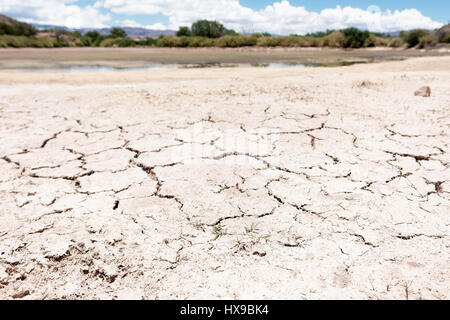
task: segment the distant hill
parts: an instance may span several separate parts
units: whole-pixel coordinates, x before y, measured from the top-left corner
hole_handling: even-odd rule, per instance
[[[448,25],[445,25],[439,29],[438,28],[435,32],[440,41],[441,40],[446,37],[447,39],[450,39],[450,24],[446,24]],[[444,42],[448,42],[448,40],[447,41]]]
[[[156,38],[162,35],[175,35],[177,32],[170,30],[155,30],[143,28],[127,27],[120,27],[126,32],[128,36],[133,37],[138,37],[147,38],[145,37]],[[101,28],[97,29],[93,28],[84,28],[76,29],[53,25],[33,24],[33,26],[39,30],[45,30],[60,29],[71,32],[79,32],[83,34],[90,31],[94,31],[94,30],[98,32],[102,35],[109,35],[111,28]]]
[[[36,34],[37,31],[34,27],[29,24],[21,22],[1,14],[0,15],[0,35],[6,34],[11,35],[19,35],[30,36]]]
[[[127,27],[121,27],[127,34],[130,37],[145,37],[156,38],[162,35],[168,36],[169,35],[175,35],[177,31],[167,30],[155,30],[143,28]],[[83,34],[89,31],[96,30],[101,34],[104,35],[108,35],[110,32],[111,28],[104,28],[100,29],[81,29],[76,31],[80,31]]]
[[[20,23],[20,22],[7,16],[0,14],[0,23],[4,23],[9,25],[14,26]]]
[[[10,25],[15,24],[13,23],[17,20],[15,20],[4,15],[0,14],[0,23],[5,23]]]
[[[396,31],[392,32],[388,32],[382,33],[386,36],[393,37],[399,37],[401,33],[401,31]]]

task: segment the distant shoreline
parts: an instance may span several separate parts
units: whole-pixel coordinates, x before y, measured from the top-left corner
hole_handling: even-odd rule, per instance
[[[94,48],[90,47],[72,48],[6,48],[0,49],[0,67],[7,68],[36,66],[95,65],[122,67],[137,67],[152,64],[252,64],[264,63],[323,64],[348,62],[357,63],[402,60],[414,57],[437,56],[443,56],[450,55],[450,47],[443,47],[439,49],[399,49],[378,47],[374,48],[350,49],[322,48],[286,48],[282,47],[268,48],[251,47],[233,48]]]
[[[232,47],[153,47],[149,46],[147,47],[143,46],[129,47],[64,47],[44,48],[26,47],[16,48],[12,47],[4,48],[0,48],[0,52],[21,51],[76,51],[83,50],[106,51],[121,51],[140,50],[163,51],[253,51],[257,52],[262,51],[341,51],[345,52],[360,51],[438,51],[443,49],[450,51],[450,45],[442,44],[440,46],[423,49],[415,48],[408,48],[400,47],[402,48],[382,47],[384,46],[361,48],[346,48],[324,47],[287,47],[283,46],[267,47],[254,46]]]

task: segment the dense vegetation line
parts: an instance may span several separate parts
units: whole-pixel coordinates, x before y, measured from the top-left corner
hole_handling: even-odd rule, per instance
[[[109,35],[102,35],[96,31],[91,31],[84,34],[57,29],[39,31],[27,24],[10,19],[0,23],[0,47],[29,47],[42,48],[65,47],[196,47],[228,47],[232,48],[241,47],[315,47],[348,48],[384,47],[403,48],[426,48],[433,47],[440,43],[450,43],[450,24],[436,31],[416,30],[402,32],[398,37],[351,28],[312,33],[305,35],[273,36],[268,33],[256,33],[249,35],[242,35],[232,30],[228,30],[221,24],[215,21],[201,20],[196,22],[190,27],[180,27],[175,36],[161,36],[157,39],[151,38],[130,38],[122,28],[112,28]]]

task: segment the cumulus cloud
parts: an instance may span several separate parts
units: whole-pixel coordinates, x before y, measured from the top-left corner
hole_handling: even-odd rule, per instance
[[[115,21],[116,24],[123,27],[143,28],[147,29],[156,30],[167,30],[167,26],[161,23],[157,23],[149,25],[143,25],[133,20],[129,20],[128,19],[124,20],[121,20]]]
[[[43,24],[47,24],[71,27],[71,28],[94,27],[106,27],[105,23],[111,20],[109,14],[102,14],[95,6],[85,6],[83,7],[76,5],[77,0],[0,0],[0,12],[25,22]]]
[[[297,33],[302,34],[309,32],[330,29],[338,29],[353,26],[372,31],[383,32],[421,28],[432,29],[440,27],[442,24],[431,19],[415,9],[408,9],[401,11],[388,11],[381,12],[376,6],[372,6],[365,10],[351,7],[340,7],[325,9],[319,12],[308,11],[304,7],[291,5],[289,1],[284,0],[272,4],[261,10],[255,10],[242,6],[238,0],[192,0],[188,1],[170,0],[100,0],[93,6],[106,8],[115,13],[128,15],[141,14],[161,14],[168,17],[169,21],[168,28],[175,29],[183,25],[188,25],[199,19],[215,19],[220,21],[230,28],[245,32],[262,31],[268,31],[281,34]]]
[[[87,27],[104,27],[112,22],[109,12],[120,16],[119,24],[125,26],[137,26],[154,29],[176,29],[180,26],[189,25],[200,19],[211,19],[221,21],[227,27],[240,32],[249,32],[266,31],[277,34],[303,34],[309,32],[343,28],[353,26],[372,31],[383,32],[421,28],[432,29],[440,27],[442,24],[431,19],[415,9],[408,9],[400,11],[388,11],[381,12],[375,5],[365,9],[346,7],[327,8],[319,12],[308,11],[304,7],[292,5],[288,0],[276,0],[271,4],[260,10],[256,10],[242,6],[239,0],[191,0],[187,1],[173,0],[92,0],[91,5],[85,6],[80,6],[78,0],[0,0],[0,12],[27,22],[47,24],[62,25],[74,28]],[[144,25],[133,20],[133,15],[154,15],[156,14],[166,16],[169,22],[165,24],[160,23],[149,25]]]

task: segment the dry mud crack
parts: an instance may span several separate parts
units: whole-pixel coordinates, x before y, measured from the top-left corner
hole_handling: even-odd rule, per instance
[[[57,73],[0,75],[0,299],[106,298],[167,299],[181,298],[282,299],[326,298],[401,299],[449,299],[450,290],[450,158],[449,154],[450,104],[450,58],[442,57],[343,68],[304,70],[193,70],[112,74],[66,75]],[[414,97],[413,93],[421,83],[432,87],[431,98]]]

